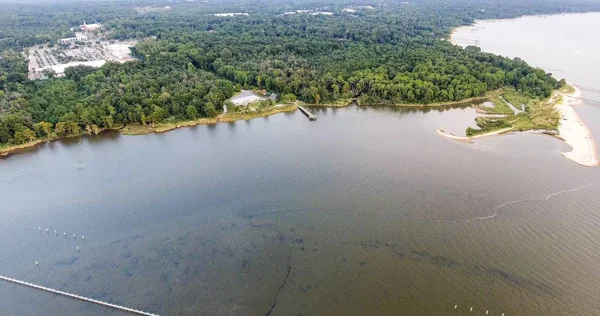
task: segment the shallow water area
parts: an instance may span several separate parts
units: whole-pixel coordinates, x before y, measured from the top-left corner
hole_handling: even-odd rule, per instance
[[[600,285],[600,168],[584,168],[566,159],[558,152],[569,148],[557,138],[529,133],[517,133],[460,143],[437,135],[438,128],[460,135],[477,114],[471,109],[423,109],[350,106],[346,108],[312,108],[319,121],[310,122],[299,111],[234,123],[184,128],[161,134],[126,136],[111,132],[95,136],[52,142],[0,160],[0,241],[0,274],[18,279],[162,315],[251,315],[378,314],[432,315],[467,314],[471,306],[476,314],[504,315],[597,315]],[[6,283],[0,283],[0,315],[122,315],[118,311]],[[576,109],[586,121],[594,117],[599,107],[583,106]]]

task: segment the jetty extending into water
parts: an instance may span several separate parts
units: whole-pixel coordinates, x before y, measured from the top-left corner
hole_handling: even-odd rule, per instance
[[[61,291],[22,281],[0,275],[0,279],[6,281],[17,284],[44,291],[73,298],[92,303],[104,306],[123,311],[135,314],[147,316],[158,316],[158,314],[154,314],[125,307],[85,297]]]
[[[600,106],[600,101],[596,100],[595,100],[584,98],[572,96],[567,96],[567,97],[580,100],[587,104],[592,105]]]
[[[317,117],[310,112],[305,108],[301,106],[298,106],[299,110],[308,117],[310,121],[316,121],[317,119]]]
[[[600,93],[600,88],[587,87],[578,85],[576,85],[580,90],[587,91],[591,92]]]

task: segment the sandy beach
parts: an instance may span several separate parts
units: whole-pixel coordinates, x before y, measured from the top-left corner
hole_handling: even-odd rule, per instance
[[[508,128],[502,129],[490,132],[469,137],[470,136],[459,136],[444,132],[444,131],[440,129],[436,130],[437,133],[445,137],[455,140],[459,141],[466,142],[476,139],[485,137],[494,136],[500,135],[508,132],[512,130],[511,126]]]
[[[564,140],[573,149],[569,152],[560,152],[567,158],[581,165],[590,167],[597,166],[599,162],[595,141],[593,139],[590,131],[585,125],[575,111],[572,106],[578,104],[582,103],[581,97],[583,92],[575,86],[575,92],[568,94],[562,94],[562,100],[556,104],[556,110],[561,114],[560,124],[558,129],[559,133],[558,137]]]
[[[558,137],[570,146],[572,150],[568,152],[561,152],[566,158],[575,162],[583,166],[591,167],[598,166],[600,163],[595,142],[590,131],[585,125],[575,111],[572,106],[584,102],[580,99],[583,93],[577,87],[573,86],[575,92],[569,93],[557,93],[561,96],[561,100],[554,106],[561,116],[558,131]],[[442,131],[437,129],[437,133],[443,136],[457,141],[468,142],[475,139],[508,133],[512,128],[507,128],[495,131],[470,137],[466,136],[458,136]]]
[[[582,103],[581,97],[583,93],[575,86],[574,92],[570,93],[554,92],[553,98],[560,96],[561,100],[554,105],[560,116],[557,136],[572,148],[569,152],[561,152],[566,158],[583,166],[594,167],[600,164],[598,156],[597,146],[591,134],[590,130],[584,123],[572,106]],[[577,60],[570,50],[556,53],[562,58],[555,61],[537,57],[540,43],[536,43],[535,49],[530,49],[528,45],[516,41],[522,52],[517,52],[503,48],[512,45],[499,44],[491,40],[485,46],[484,50],[507,56],[516,55],[527,60],[536,61],[541,64],[556,64],[559,69],[577,69],[578,65]],[[452,32],[449,39],[453,44],[463,46],[469,45],[481,38],[489,38],[502,33],[491,24],[496,22],[501,23],[507,20],[493,20],[487,21],[477,20],[472,25],[455,28]],[[521,21],[539,19],[556,19],[558,15],[541,15],[508,20]],[[528,38],[533,39],[539,38],[540,34],[532,31]],[[575,16],[579,19],[591,14],[579,14]],[[474,32],[486,28],[489,32]],[[456,139],[455,136],[439,133],[445,136]],[[458,140],[466,140],[460,136]],[[575,80],[581,83],[581,78]],[[487,34],[486,37],[481,34]]]

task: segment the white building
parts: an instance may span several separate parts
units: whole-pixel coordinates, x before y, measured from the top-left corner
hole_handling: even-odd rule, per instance
[[[72,62],[65,64],[61,64],[48,66],[41,68],[34,69],[35,73],[42,74],[44,70],[49,69],[53,70],[56,74],[57,77],[61,77],[64,76],[64,72],[66,68],[71,67],[82,65],[89,66],[97,68],[100,67],[106,63],[106,60],[93,60],[95,61],[76,62]]]
[[[88,37],[87,36],[82,34],[83,33],[75,33],[76,36],[71,38],[64,38],[59,40],[60,43],[69,43],[79,41],[87,41],[88,39]]]
[[[247,16],[250,14],[246,13],[242,13],[238,12],[239,13],[220,13],[214,14],[214,16],[219,17],[225,17],[242,16]]]
[[[98,30],[102,27],[102,25],[98,23],[90,24],[86,24],[84,20],[84,22],[81,26],[80,24],[80,29],[84,32],[92,32]]]
[[[334,14],[333,12],[315,11],[317,12],[314,12],[310,14],[312,15],[323,15],[330,16]]]

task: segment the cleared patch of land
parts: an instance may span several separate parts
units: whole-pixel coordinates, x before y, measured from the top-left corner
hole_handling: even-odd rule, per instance
[[[133,60],[130,50],[136,43],[132,41],[128,42],[103,41],[76,42],[65,45],[51,47],[43,46],[38,46],[29,48],[27,57],[29,61],[28,70],[29,68],[28,79],[43,79],[47,76],[43,72],[47,70],[52,70],[56,75],[61,76],[66,68],[81,65],[96,67],[100,67],[109,61],[122,62]]]
[[[513,131],[540,130],[557,133],[558,129],[560,116],[555,108],[561,97],[561,91],[554,92],[551,97],[543,100],[528,97],[510,88],[505,88],[489,92],[486,96],[495,106],[494,107],[480,106],[477,107],[479,113],[486,114],[503,114],[499,115],[477,117],[476,122],[479,128],[468,128],[466,132],[467,136],[473,136],[490,132],[509,128]],[[509,104],[514,104],[516,108],[521,107],[524,109],[516,111]]]
[[[310,107],[312,106],[317,107],[333,107],[342,108],[348,106],[353,103],[353,99],[341,99],[334,102],[330,102],[323,104],[314,104],[300,103],[300,105]]]

